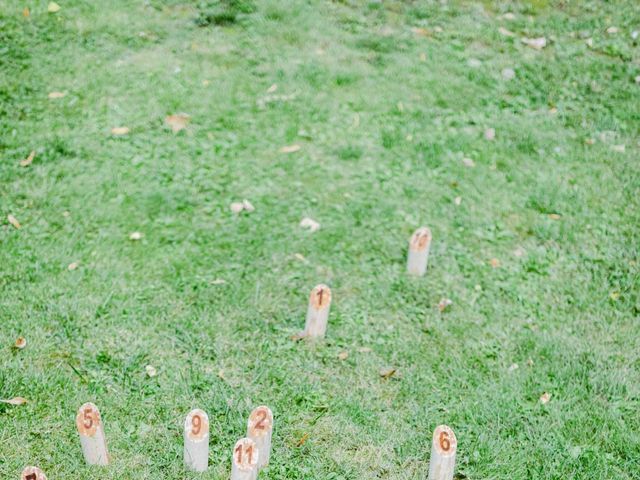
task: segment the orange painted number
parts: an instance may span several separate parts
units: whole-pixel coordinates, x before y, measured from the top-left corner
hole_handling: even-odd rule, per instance
[[[441,433],[440,431],[439,442],[440,446],[442,450],[446,452],[449,451],[449,450],[451,446],[449,438],[448,433],[444,431],[442,431]]]
[[[192,418],[192,434],[197,436],[200,432],[202,427],[202,420],[200,416],[195,414]]]
[[[86,408],[83,413],[84,421],[83,426],[84,424],[85,429],[90,429],[93,425],[92,411],[91,408]]]

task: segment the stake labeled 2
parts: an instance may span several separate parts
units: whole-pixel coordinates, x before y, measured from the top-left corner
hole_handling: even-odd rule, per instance
[[[257,448],[260,453],[258,460],[258,470],[268,465],[270,457],[273,423],[273,415],[270,409],[265,406],[259,406],[251,412],[248,422],[247,433],[247,437],[251,439],[255,442]]]

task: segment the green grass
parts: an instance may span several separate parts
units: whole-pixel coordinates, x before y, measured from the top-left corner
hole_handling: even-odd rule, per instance
[[[426,479],[432,430],[440,423],[451,425],[458,437],[457,478],[482,479],[640,479],[639,192],[640,52],[630,33],[640,25],[636,1],[528,2],[510,4],[515,20],[500,19],[508,9],[499,2],[222,1],[184,2],[173,0],[86,2],[59,0],[61,11],[47,14],[47,2],[7,0],[0,9],[0,398],[27,397],[26,406],[0,405],[0,478],[17,478],[24,465],[37,464],[53,479],[228,479],[233,442],[244,435],[249,410],[263,402],[275,411],[273,460],[260,479]],[[84,466],[74,422],[75,411],[87,400],[100,407],[113,462],[103,470]],[[194,406],[208,411],[211,421],[211,468],[202,475],[183,472],[181,424]],[[303,327],[308,291],[322,281],[333,287],[333,303],[326,341],[293,343],[289,337]],[[406,244],[413,229],[428,224],[435,235],[427,277],[411,279],[405,273]],[[175,134],[163,123],[167,114],[189,113],[188,129]],[[252,214],[233,215],[228,205],[247,197],[256,207]],[[546,36],[549,45],[540,52],[519,43],[521,37]],[[306,215],[320,222],[322,229],[310,235],[298,225]],[[399,378],[382,379],[377,372],[388,365],[398,368]],[[24,351],[11,348],[19,334],[29,341]],[[443,314],[436,307],[442,296],[454,302]],[[31,167],[18,165],[33,149],[37,153]],[[110,135],[118,125],[131,128],[127,136]],[[501,79],[504,67],[517,71],[512,81]],[[299,152],[282,154],[281,146],[300,144]],[[22,223],[18,231],[5,220],[10,213]],[[483,139],[487,127],[497,130],[494,142]],[[158,377],[146,377],[146,364],[157,367]],[[499,34],[500,25],[516,33],[514,39]],[[141,242],[128,240],[132,231],[145,233]],[[548,405],[538,402],[542,392],[552,393]],[[64,98],[48,99],[50,91],[66,92]],[[465,167],[462,157],[473,158],[476,167]]]

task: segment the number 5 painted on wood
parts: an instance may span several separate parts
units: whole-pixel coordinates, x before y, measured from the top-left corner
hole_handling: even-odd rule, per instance
[[[82,405],[79,410],[76,419],[76,423],[84,456],[88,465],[107,465],[109,462],[103,427],[100,414],[96,406],[89,402]]]

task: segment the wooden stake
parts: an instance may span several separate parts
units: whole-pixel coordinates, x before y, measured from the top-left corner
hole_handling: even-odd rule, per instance
[[[26,466],[22,472],[21,476],[21,480],[47,480],[46,476],[41,469],[35,466]]]
[[[426,227],[422,227],[415,231],[410,240],[409,245],[407,267],[410,274],[418,276],[423,276],[426,271],[429,253],[432,237],[430,229]]]
[[[198,409],[194,409],[187,415],[184,425],[184,461],[187,468],[199,472],[203,472],[207,470],[208,466],[209,444],[209,423],[207,414],[202,410]]]
[[[232,455],[232,463],[231,480],[256,480],[257,478],[258,468],[257,463],[259,456],[259,452],[254,441],[249,438],[241,438],[235,445]]]
[[[451,428],[445,425],[440,425],[435,430],[433,435],[431,456],[429,470],[428,480],[452,480],[454,475],[456,451],[457,449],[457,442],[456,437]]]
[[[84,456],[88,465],[107,465],[109,462],[109,458],[106,445],[103,427],[100,414],[96,406],[89,402],[82,405],[79,410],[76,419],[76,423]]]
[[[331,291],[329,287],[323,284],[319,284],[311,291],[304,333],[304,337],[317,337],[321,338],[325,336],[331,302]]]
[[[260,454],[258,458],[258,470],[268,465],[270,457],[273,422],[273,415],[270,409],[266,406],[260,406],[253,410],[248,420],[247,437],[254,441]]]

